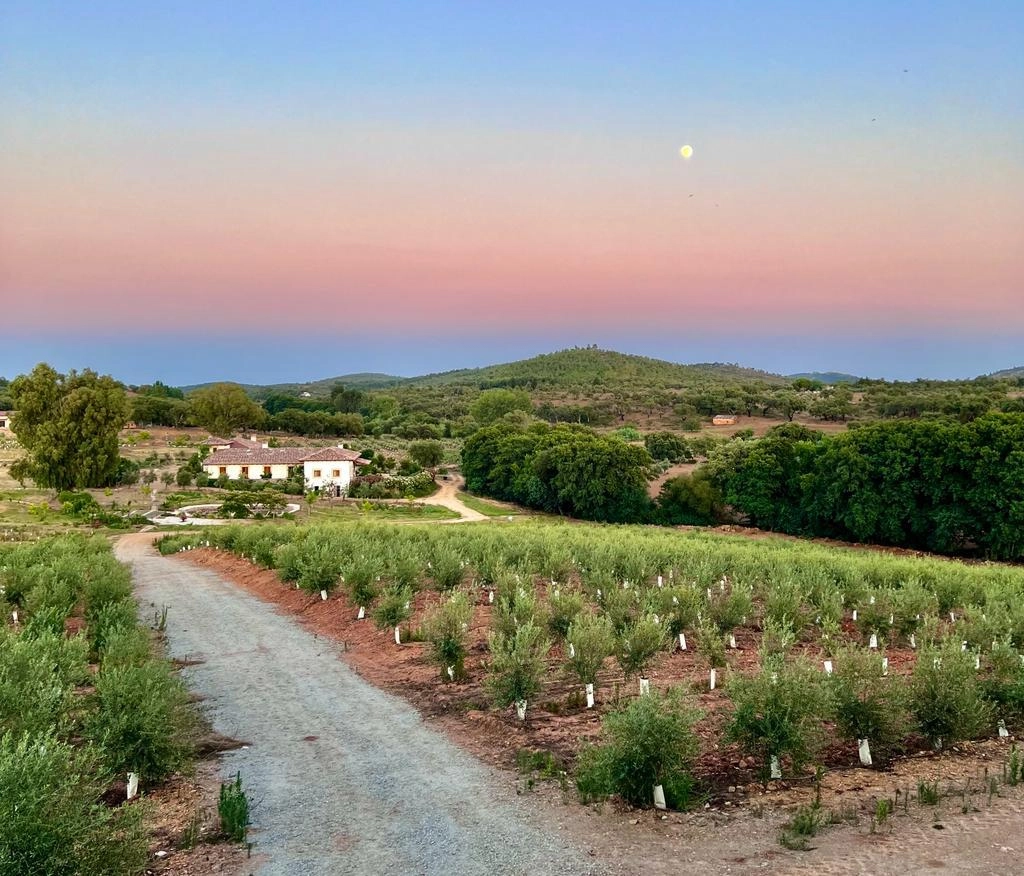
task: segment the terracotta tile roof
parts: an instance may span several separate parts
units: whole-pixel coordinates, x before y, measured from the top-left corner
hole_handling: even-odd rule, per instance
[[[346,461],[355,461],[360,459],[360,455],[357,451],[336,447],[330,447],[312,451],[307,451],[302,461],[317,462]]]
[[[225,450],[218,450],[209,455],[203,462],[204,466],[247,465],[270,465],[274,464],[294,466],[302,464],[308,449],[298,448],[258,448],[246,449],[233,448]]]
[[[228,447],[234,449],[263,449],[263,445],[260,441],[255,441],[241,437],[229,439],[225,439],[215,436],[211,436],[202,442],[202,446],[211,446]]]

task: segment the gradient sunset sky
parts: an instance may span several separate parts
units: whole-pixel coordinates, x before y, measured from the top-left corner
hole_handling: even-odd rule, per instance
[[[355,371],[409,374],[484,364],[588,342],[679,361],[730,361],[780,371],[840,369],[878,377],[968,376],[1024,363],[1024,2],[1008,2],[427,2],[35,2],[0,4],[0,375],[12,376],[45,358],[61,368],[93,366],[129,381],[302,380]]]

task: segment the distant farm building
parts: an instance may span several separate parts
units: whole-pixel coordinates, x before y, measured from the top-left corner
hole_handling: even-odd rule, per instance
[[[718,426],[735,425],[737,421],[736,416],[720,414],[713,417],[712,422],[713,425]]]
[[[357,451],[341,447],[315,448],[272,448],[250,439],[237,439],[225,440],[214,437],[203,443],[215,449],[203,462],[204,471],[212,479],[223,477],[229,480],[286,480],[301,473],[305,489],[337,495],[346,494],[355,476],[356,466],[368,465],[368,460],[362,459]]]
[[[7,431],[11,429],[11,412],[4,411],[0,411],[0,431]]]

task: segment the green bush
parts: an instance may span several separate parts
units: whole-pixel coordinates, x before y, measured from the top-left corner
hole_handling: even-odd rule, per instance
[[[923,649],[917,661],[910,683],[910,708],[922,734],[936,748],[990,733],[994,725],[992,705],[985,699],[972,653],[961,651],[960,645],[954,641],[948,641],[939,646]]]
[[[96,757],[90,750],[70,747],[51,734],[17,736],[9,733],[0,737],[0,872],[7,874],[52,874],[56,876],[121,876],[143,872],[148,858],[147,839],[142,823],[143,809],[134,805],[111,810],[98,801],[104,789]]]
[[[858,740],[867,739],[871,748],[872,760],[884,762],[900,747],[909,725],[904,685],[896,680],[882,677],[882,659],[877,653],[853,647],[848,647],[837,651],[830,683],[837,732],[843,738],[855,744]]]
[[[571,591],[562,589],[557,592],[550,593],[548,601],[548,628],[552,635],[559,639],[564,639],[574,621],[583,610],[585,602],[581,594]]]
[[[312,594],[319,594],[322,590],[330,594],[337,586],[341,572],[338,554],[328,539],[312,536],[306,539],[296,560],[296,565],[299,571],[297,581],[302,589]]]
[[[615,652],[617,642],[611,622],[604,616],[596,616],[588,614],[579,614],[569,627],[566,640],[573,645],[574,655],[567,659],[566,665],[584,685],[596,683],[598,674],[607,658]]]
[[[735,708],[724,739],[728,742],[736,742],[748,754],[760,759],[762,780],[767,783],[770,773],[771,757],[776,757],[784,769],[783,758],[788,758],[790,771],[796,774],[815,756],[823,740],[822,722],[827,718],[830,710],[828,694],[820,671],[804,662],[784,663],[773,661],[755,675],[738,676],[731,680],[727,690]]]
[[[376,625],[381,629],[397,627],[410,616],[410,604],[413,594],[411,588],[388,588],[382,596],[373,614]]]
[[[221,784],[218,807],[222,835],[235,842],[244,842],[251,822],[250,805],[247,794],[243,788],[239,771],[236,777],[235,781]]]
[[[663,785],[667,805],[675,809],[686,809],[695,802],[695,783],[689,770],[698,750],[698,741],[693,728],[700,715],[675,691],[663,696],[655,692],[635,699],[622,710],[609,713],[602,721],[602,744],[584,748],[579,757],[576,773],[577,788],[583,802],[601,800],[615,794],[633,806],[651,806],[654,785]]]
[[[667,638],[665,628],[650,615],[639,618],[624,630],[619,639],[618,651],[616,655],[619,664],[626,676],[643,674],[650,663],[657,654],[667,646]]]
[[[87,629],[89,636],[91,652],[98,655],[102,652],[109,638],[117,632],[132,629],[137,625],[137,608],[135,602],[129,599],[121,601],[108,603],[96,611]]]
[[[465,665],[467,628],[472,616],[472,607],[465,593],[457,592],[451,595],[448,600],[435,608],[427,616],[423,624],[425,638],[429,642],[431,658],[439,668],[441,678],[445,682],[462,680],[465,676]],[[452,677],[448,673],[448,667],[452,667]]]
[[[191,752],[191,734],[194,728],[192,714],[188,706],[185,688],[164,663],[150,662],[141,665],[103,666],[96,679],[95,710],[86,723],[86,734],[99,748],[108,767],[115,773],[137,772],[147,784],[158,783],[189,763]]]
[[[20,734],[24,732],[41,733],[51,730],[61,731],[66,730],[76,703],[72,688],[88,677],[86,646],[81,638],[67,639],[61,634],[45,633],[35,638],[0,630],[0,733]]]
[[[519,627],[513,634],[492,633],[489,639],[491,658],[486,686],[496,706],[504,707],[520,701],[526,701],[539,691],[547,669],[546,659],[551,643],[545,638],[543,629],[531,622]]]

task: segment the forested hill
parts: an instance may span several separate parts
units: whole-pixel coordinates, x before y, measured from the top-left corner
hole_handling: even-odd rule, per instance
[[[754,381],[783,385],[788,381],[781,376],[732,364],[711,363],[684,365],[657,359],[605,350],[594,347],[573,348],[514,362],[480,368],[450,371],[411,379],[408,383],[415,385],[463,385],[482,389],[502,387],[540,388],[551,389],[599,388],[607,390],[626,389],[676,389],[689,388],[710,382],[731,382]]]
[[[1018,367],[1007,369],[993,373],[987,376],[992,378],[1003,379],[1024,378],[1024,366],[1018,366]]]
[[[711,363],[685,365],[652,358],[589,347],[564,350],[514,362],[470,369],[461,369],[409,378],[380,374],[350,374],[303,383],[286,383],[263,386],[241,384],[247,393],[258,399],[272,393],[298,394],[303,391],[326,398],[336,384],[360,390],[425,387],[467,387],[482,389],[505,387],[559,391],[594,391],[667,390],[692,388],[712,383],[738,384],[744,382],[756,382],[781,386],[790,383],[786,377],[733,364]],[[187,392],[210,384],[182,387]]]
[[[376,373],[356,373],[321,379],[306,383],[292,382],[267,385],[247,384],[243,383],[239,384],[251,397],[263,397],[271,393],[282,393],[296,396],[301,392],[306,391],[316,396],[328,396],[332,388],[339,383],[345,386],[362,390],[380,389],[387,388],[406,381],[407,378],[392,375]],[[179,387],[186,393],[209,386],[221,381],[210,381],[203,383]]]
[[[860,382],[862,378],[850,374],[839,372],[805,372],[788,375],[788,379],[792,380],[801,379],[816,381],[825,385],[835,385],[845,383],[852,384],[856,384]]]

